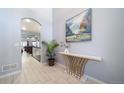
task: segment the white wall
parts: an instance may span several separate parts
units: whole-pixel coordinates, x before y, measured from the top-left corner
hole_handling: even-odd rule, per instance
[[[104,59],[103,60],[101,63],[97,63],[92,61],[89,61],[87,65],[86,64],[85,74],[105,82],[108,83],[124,83],[124,73],[123,75],[124,67],[124,44],[123,40],[124,40],[123,36],[124,34],[124,24],[123,26],[124,18],[124,9],[93,9],[92,14],[92,39],[91,41],[81,42],[71,43],[70,51],[73,52],[77,53],[91,55],[100,56]],[[56,39],[58,42],[65,41],[65,20],[83,11],[83,9],[53,9],[53,39]],[[62,57],[61,56],[57,56],[58,62],[62,63],[63,64],[64,62]],[[63,48],[59,48],[58,51],[62,51],[64,50]]]
[[[10,72],[15,71],[21,69],[21,53],[20,48],[19,46],[15,46],[15,42],[16,43],[20,42],[20,19],[19,21],[20,17],[20,12],[19,14],[18,10],[14,9],[16,10],[10,9],[0,9],[0,15],[1,13],[0,18],[0,45],[1,43],[0,48],[0,75]],[[2,72],[2,65],[7,64],[13,64],[11,63],[15,63],[17,64],[17,68],[13,70],[4,72]]]
[[[41,39],[41,40],[45,40],[48,41],[52,39],[52,9],[45,9],[47,8],[38,9],[34,8],[36,9],[0,9],[0,45],[0,75],[2,75],[11,72],[16,71],[21,69],[21,47],[14,46],[16,45],[14,44],[21,42],[21,35],[20,24],[21,18],[26,18],[28,17],[33,18],[40,22],[42,24]],[[10,71],[8,71],[3,73],[1,70],[2,70],[1,66],[4,64],[13,64],[11,63],[16,63],[18,65],[17,69]],[[44,61],[45,59],[45,55],[44,55],[43,59]]]

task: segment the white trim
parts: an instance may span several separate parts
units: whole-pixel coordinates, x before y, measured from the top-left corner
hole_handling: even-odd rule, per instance
[[[17,70],[19,71],[15,71],[10,73],[5,74],[0,76],[0,78],[5,78],[5,77],[17,74],[21,72],[21,70]]]
[[[81,81],[85,82],[85,81],[89,80],[88,79],[93,81],[99,84],[106,84],[106,83],[93,77],[89,76],[85,74],[84,75],[81,79]]]
[[[97,83],[100,84],[106,84],[106,83],[100,80],[96,79],[93,77],[89,76],[85,74],[84,75],[81,79],[81,82],[86,82],[88,80],[92,80],[92,81]],[[65,68],[65,65],[61,64],[57,62],[57,66],[58,65],[62,67]]]

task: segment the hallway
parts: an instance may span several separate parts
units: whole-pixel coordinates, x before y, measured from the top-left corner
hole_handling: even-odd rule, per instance
[[[50,67],[46,64],[42,64],[28,54],[24,52],[22,56],[22,71],[20,73],[13,75],[3,78],[0,79],[0,83],[3,84],[81,84],[82,82],[78,80],[73,77],[68,75],[64,72],[64,68],[59,65],[55,64],[57,65]],[[86,81],[88,82],[84,82],[87,83],[96,83],[92,81]]]

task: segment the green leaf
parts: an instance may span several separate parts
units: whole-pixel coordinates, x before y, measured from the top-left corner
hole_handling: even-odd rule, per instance
[[[54,40],[53,40],[49,42],[47,42],[43,41],[42,44],[44,44],[47,48],[46,53],[47,51],[47,56],[49,56],[51,58],[55,56],[54,50],[56,50],[54,49],[60,45]]]

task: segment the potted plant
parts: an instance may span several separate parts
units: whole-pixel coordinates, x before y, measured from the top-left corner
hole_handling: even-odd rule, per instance
[[[47,42],[43,41],[42,43],[46,46],[47,50],[46,48],[46,54],[49,58],[48,57],[48,62],[49,66],[53,66],[55,62],[55,57],[54,59],[55,53],[54,49],[55,51],[55,47],[56,49],[59,45],[55,40],[51,40],[53,41]]]

